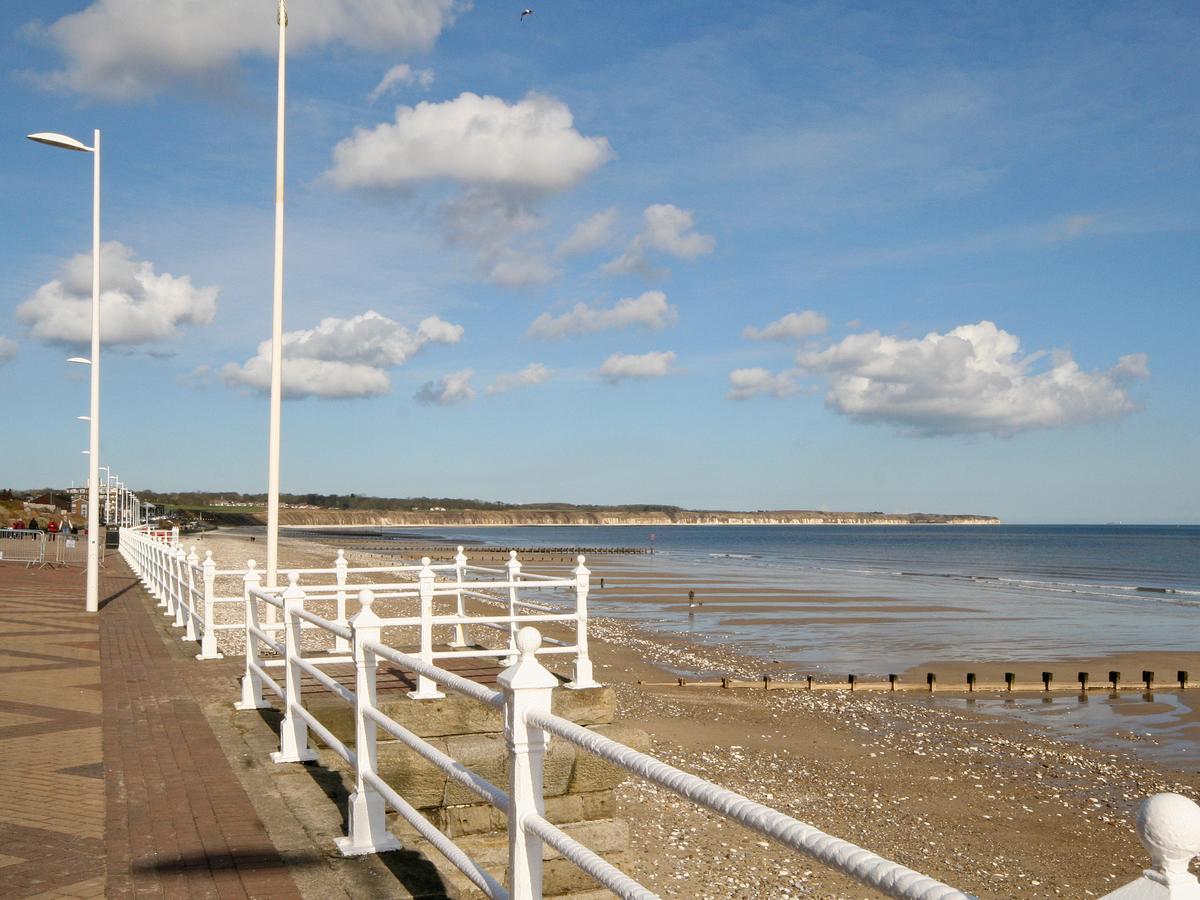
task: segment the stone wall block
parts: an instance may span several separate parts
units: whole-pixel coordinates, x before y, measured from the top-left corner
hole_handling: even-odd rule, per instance
[[[569,788],[570,792],[580,794],[613,789],[624,781],[628,775],[625,770],[604,761],[586,752],[579,752],[577,756]],[[625,724],[595,726],[592,730],[641,752],[648,752],[650,748],[650,738],[644,731]]]
[[[393,741],[378,743],[378,774],[405,800],[418,809],[442,806],[447,777],[441,770],[402,744]],[[431,739],[429,743],[443,752],[447,751],[446,741],[442,739]]]

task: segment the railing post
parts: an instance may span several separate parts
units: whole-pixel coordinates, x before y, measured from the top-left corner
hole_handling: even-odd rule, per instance
[[[467,558],[464,552],[464,547],[460,545],[457,549],[457,553],[455,557],[455,569],[457,589],[456,594],[456,615],[461,619],[465,617],[465,612],[463,588],[467,562]],[[449,646],[456,648],[462,648],[467,646],[463,624],[459,622],[454,625],[454,637]]]
[[[257,606],[258,602],[253,592],[260,588],[262,579],[261,573],[257,570],[255,560],[251,559],[247,561],[247,571],[243,578],[244,588],[244,597],[245,651],[246,669],[241,682],[242,698],[234,707],[240,710],[268,708],[269,704],[264,700],[262,692],[263,688],[261,679],[251,665],[261,667],[261,657],[257,638],[250,629],[260,627]]]
[[[530,812],[542,816],[545,810],[543,784],[544,756],[549,737],[542,729],[526,724],[526,715],[531,711],[550,713],[553,689],[558,683],[557,678],[539,663],[535,654],[541,643],[541,635],[535,628],[528,626],[519,630],[516,640],[518,660],[499,675],[498,683],[505,696],[505,735],[510,773],[508,823],[509,849],[508,886],[510,897],[537,900],[542,897],[542,840],[535,835],[526,832],[523,821]]]
[[[181,549],[174,547],[168,550],[169,575],[168,592],[169,597],[166,615],[174,618],[172,627],[182,627],[183,623],[182,616],[180,609],[182,601],[183,566],[186,556]]]
[[[1150,855],[1153,867],[1145,870],[1142,876],[1114,892],[1106,895],[1101,900],[1196,900],[1200,897],[1200,881],[1188,871],[1193,857],[1200,856],[1200,806],[1188,798],[1175,793],[1160,793],[1143,800],[1137,816],[1137,834]]]
[[[508,591],[509,596],[508,611],[510,618],[515,618],[517,614],[517,601],[519,597],[515,583],[520,579],[521,565],[517,558],[517,550],[511,550],[509,554],[510,558],[507,563],[508,581],[513,584]],[[509,621],[509,656],[505,658],[505,665],[513,665],[517,660],[516,637],[519,629],[516,621]]]
[[[159,601],[158,607],[168,607],[168,596],[166,588],[166,546],[156,541],[152,551],[152,591]]]
[[[187,565],[187,554],[180,545],[172,551],[174,562],[175,586],[174,597],[174,627],[185,627],[184,611],[185,607],[186,587],[185,573]]]
[[[199,557],[193,544],[186,558],[187,570],[187,584],[186,588],[187,604],[185,627],[185,639],[189,641],[197,641],[197,636],[195,622],[195,604],[196,590],[195,575],[199,562]]]
[[[367,781],[365,775],[377,773],[376,723],[366,715],[366,711],[375,709],[377,657],[364,645],[379,642],[381,633],[381,619],[373,612],[374,593],[363,589],[359,594],[360,611],[349,621],[353,634],[353,652],[356,670],[355,699],[355,790],[349,799],[347,836],[335,840],[343,855],[352,856],[401,849],[401,844],[387,829],[385,799]]]
[[[173,526],[171,533],[171,547],[173,549],[179,546],[179,537],[180,531],[179,526]]]
[[[426,664],[433,664],[433,636],[432,632],[433,596],[435,574],[430,565],[431,561],[430,557],[422,557],[422,568],[418,574],[420,613],[420,649],[419,658]],[[421,700],[442,698],[446,695],[437,690],[436,682],[422,674],[418,674],[417,690],[408,693],[409,698]]]
[[[218,650],[215,631],[215,579],[216,565],[212,557],[212,551],[207,549],[205,559],[202,565],[203,582],[204,588],[203,595],[204,610],[203,615],[204,621],[201,642],[201,653],[197,655],[197,659],[219,659],[224,657]]]
[[[590,587],[590,572],[585,565],[585,557],[580,554],[577,558],[578,565],[574,572],[577,592],[576,609],[576,640],[577,650],[572,681],[565,686],[572,689],[585,689],[599,686],[593,676],[593,666],[589,656],[587,627],[588,619],[588,608],[587,604]]]
[[[288,572],[289,586],[282,595],[284,605],[285,659],[285,715],[280,725],[280,751],[271,754],[272,760],[277,763],[316,761],[317,754],[308,747],[308,729],[306,721],[294,711],[303,704],[301,682],[303,671],[297,660],[302,657],[301,634],[303,620],[297,615],[297,611],[304,608],[305,592],[298,586],[299,572]]]
[[[347,583],[348,571],[348,562],[345,558],[344,550],[338,549],[335,564],[335,574],[336,584],[342,589]],[[343,626],[347,625],[346,604],[346,590],[339,589],[337,593],[336,623]],[[344,637],[336,634],[334,645],[335,652],[343,652],[351,649],[351,643]]]

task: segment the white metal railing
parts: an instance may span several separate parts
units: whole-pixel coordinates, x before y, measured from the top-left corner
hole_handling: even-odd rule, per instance
[[[522,626],[515,639],[517,659],[499,675],[497,692],[445,670],[419,655],[406,654],[381,642],[382,631],[396,622],[376,613],[377,594],[368,588],[359,592],[360,611],[343,626],[305,609],[307,595],[294,574],[281,594],[260,589],[257,570],[246,574],[246,667],[239,710],[268,707],[264,689],[279,697],[284,714],[276,763],[308,761],[317,758],[309,745],[310,732],[354,769],[356,786],[349,802],[348,834],[337,842],[344,855],[383,852],[400,846],[386,825],[387,808],[400,814],[488,897],[541,898],[543,842],[623,898],[650,898],[656,896],[544,818],[543,757],[551,734],[713,811],[820,860],[892,896],[925,900],[963,900],[970,896],[771,809],[550,713],[553,691],[560,683],[536,658],[543,639],[533,626]],[[510,778],[507,792],[474,773],[385,714],[376,703],[376,669],[380,660],[388,660],[416,674],[419,681],[458,692],[503,712]],[[377,768],[377,732],[382,729],[508,817],[509,851],[507,889],[425,818],[380,777]],[[335,736],[304,704],[300,680],[305,674],[355,710],[355,738],[353,749]],[[299,637],[304,627],[317,627],[350,642],[356,688],[349,690],[321,670],[321,663],[345,657],[306,657]],[[264,648],[278,654],[284,671],[282,682],[270,673],[260,651]],[[273,626],[259,622],[259,605],[280,610],[284,622]],[[436,696],[418,689],[409,695],[418,700]]]
[[[408,822],[489,898],[541,899],[543,843],[620,897],[644,900],[657,896],[544,818],[543,755],[552,736],[789,847],[808,855],[891,896],[919,900],[967,900],[967,894],[736,793],[551,713],[552,695],[560,681],[538,661],[544,639],[534,627],[521,627],[511,642],[515,657],[498,678],[498,692],[437,666],[424,645],[418,656],[402,652],[382,642],[384,628],[426,620],[450,628],[463,625],[458,615],[382,618],[375,610],[376,603],[413,597],[412,582],[381,583],[379,596],[371,588],[358,591],[359,612],[344,623],[324,618],[304,606],[309,597],[293,571],[286,589],[263,589],[259,570],[251,563],[242,575],[246,656],[239,710],[269,707],[264,690],[278,697],[283,713],[279,751],[271,755],[278,764],[316,760],[308,741],[310,732],[354,769],[355,788],[349,802],[347,834],[336,842],[345,856],[384,852],[401,846],[386,824],[389,807]],[[387,660],[418,675],[417,700],[440,695],[438,685],[503,712],[508,790],[499,788],[389,717],[377,706],[376,673],[379,660]],[[508,821],[507,887],[440,831],[379,775],[377,761],[379,729],[422,756],[458,784],[506,814]],[[1137,828],[1153,864],[1136,880],[1104,900],[1200,900],[1200,882],[1187,870],[1191,859],[1200,854],[1200,807],[1183,796],[1162,793],[1143,802]],[[182,603],[193,620],[195,590],[182,590],[178,564],[181,551],[164,540],[125,538],[121,550],[147,568],[176,610]],[[338,738],[304,704],[300,680],[305,674],[354,710],[355,738],[352,747]],[[419,569],[416,595],[422,609],[431,608],[437,569],[426,560]],[[306,654],[300,639],[304,629],[319,629],[337,640],[332,653]],[[343,686],[320,667],[333,662],[353,662],[355,670],[354,690]],[[493,590],[527,585],[511,576],[489,584]],[[282,614],[283,622],[260,622],[259,607]],[[201,569],[208,584],[217,571],[209,555]],[[512,627],[515,616],[494,616],[488,624]],[[329,585],[316,585],[316,595],[325,600]],[[195,570],[195,552],[181,559]],[[443,596],[458,585],[458,578],[443,589]],[[278,658],[264,660],[263,648]],[[283,667],[282,680],[270,672]]]
[[[419,565],[352,567],[340,549],[331,567],[290,569],[304,587],[307,603],[329,604],[333,623],[346,627],[347,598],[353,589],[370,585],[377,598],[397,607],[397,614],[384,626],[417,628],[420,657],[427,662],[459,658],[501,658],[510,663],[515,657],[515,635],[523,623],[557,623],[573,631],[574,640],[548,640],[541,653],[573,656],[572,689],[596,686],[588,648],[587,625],[590,576],[583,555],[565,578],[525,571],[513,550],[503,568],[470,565],[461,545],[452,562],[435,564],[426,556]],[[250,575],[257,602],[264,602],[268,593],[278,601],[286,587],[266,587],[253,559],[242,569],[218,569],[209,551],[201,563],[193,548],[186,554],[178,542],[178,533],[137,528],[121,529],[121,552],[176,626],[185,629],[185,639],[201,642],[200,659],[220,658],[216,636],[219,631],[243,631],[248,620],[244,611],[240,622],[225,614],[218,623],[215,608],[226,603],[245,607],[245,580]],[[489,649],[467,640],[473,627],[502,633],[504,647]],[[227,584],[232,577],[244,582],[239,596],[219,596],[216,590],[218,579]],[[422,698],[440,696],[434,683],[422,675],[417,693]],[[349,652],[349,637],[332,631],[334,652]],[[266,625],[275,625],[279,603],[265,603]],[[481,606],[501,607],[503,615],[479,612]],[[435,650],[435,638],[440,635],[449,649]],[[547,593],[549,602],[538,602]]]

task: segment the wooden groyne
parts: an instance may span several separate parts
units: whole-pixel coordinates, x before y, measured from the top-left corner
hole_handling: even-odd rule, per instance
[[[904,681],[893,673],[886,680],[864,681],[853,673],[843,681],[817,681],[814,676],[804,676],[801,680],[779,679],[766,675],[756,681],[724,677],[716,680],[678,678],[674,681],[651,682],[639,681],[641,685],[653,687],[671,687],[775,690],[836,691],[988,693],[1073,693],[1137,691],[1145,693],[1169,690],[1185,690],[1193,686],[1188,671],[1178,670],[1173,681],[1157,680],[1155,671],[1143,670],[1139,681],[1123,680],[1121,671],[1110,671],[1106,680],[1093,680],[1089,672],[1078,672],[1073,680],[1056,681],[1053,672],[1043,672],[1041,682],[1018,682],[1015,673],[1006,672],[1003,682],[981,682],[969,671],[963,681],[939,681],[936,673],[928,672],[923,682]]]

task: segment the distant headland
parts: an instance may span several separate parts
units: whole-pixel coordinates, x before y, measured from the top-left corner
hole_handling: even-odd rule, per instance
[[[288,526],[493,526],[542,525],[909,525],[998,525],[998,517],[976,514],[856,512],[795,509],[741,511],[733,510],[699,510],[659,504],[589,505],[551,502],[519,504],[452,498],[387,498],[355,495],[281,494],[280,524]],[[156,502],[177,511],[182,519],[200,519],[212,525],[246,525],[265,524],[265,495],[209,492],[146,494]]]

